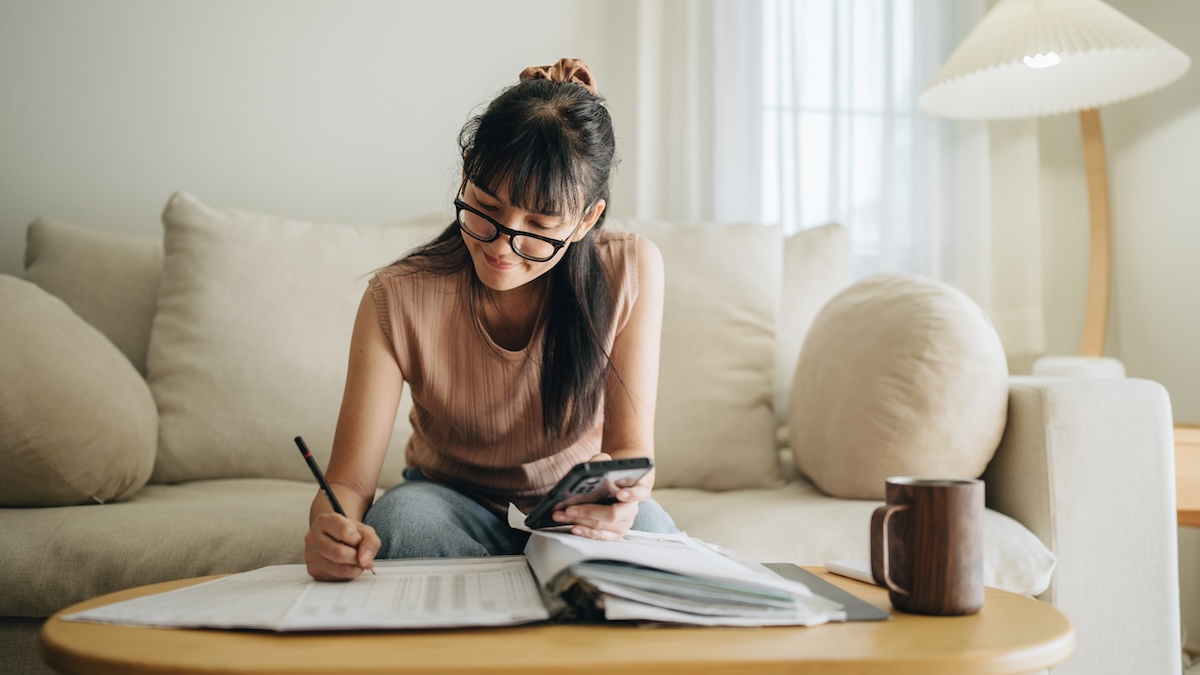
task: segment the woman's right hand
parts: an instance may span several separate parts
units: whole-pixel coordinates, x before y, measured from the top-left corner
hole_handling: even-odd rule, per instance
[[[329,512],[315,516],[305,537],[305,558],[308,574],[318,581],[344,581],[354,579],[366,570],[373,570],[375,554],[381,546],[380,540],[373,528],[361,522],[356,522],[335,513]]]

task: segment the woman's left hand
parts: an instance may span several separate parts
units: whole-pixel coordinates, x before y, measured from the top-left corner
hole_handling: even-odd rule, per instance
[[[640,482],[632,486],[620,488],[615,495],[617,502],[610,504],[600,504],[588,503],[572,505],[563,510],[554,511],[553,516],[555,522],[575,525],[570,530],[572,534],[600,540],[613,541],[620,539],[630,530],[638,513],[640,502],[650,499],[651,489],[649,485]],[[608,461],[612,459],[607,453],[600,453],[587,460],[591,462]]]

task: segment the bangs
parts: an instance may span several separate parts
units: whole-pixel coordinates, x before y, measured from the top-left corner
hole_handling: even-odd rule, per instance
[[[464,157],[464,173],[466,179],[489,194],[504,198],[515,207],[539,214],[566,218],[582,214],[587,205],[580,186],[591,184],[592,177],[583,162],[573,161],[572,143],[552,115],[540,115],[533,119],[515,120],[488,120],[501,128],[490,129],[488,133],[473,133],[474,142]],[[503,188],[508,194],[499,194]]]

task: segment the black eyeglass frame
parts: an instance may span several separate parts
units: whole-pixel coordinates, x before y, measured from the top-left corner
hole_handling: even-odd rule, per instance
[[[582,218],[566,239],[558,240],[532,233],[510,229],[473,207],[467,204],[460,198],[454,199],[456,221],[462,231],[472,238],[485,243],[493,241],[502,233],[509,236],[510,246],[519,257],[534,262],[545,262],[554,258],[562,248],[566,246],[571,238],[583,223]],[[554,247],[554,252],[547,257],[537,257],[522,253],[517,247],[515,237],[529,237],[550,244]],[[460,214],[462,210],[468,211],[486,220],[495,228],[495,232],[491,237],[485,238],[474,233],[463,223]]]

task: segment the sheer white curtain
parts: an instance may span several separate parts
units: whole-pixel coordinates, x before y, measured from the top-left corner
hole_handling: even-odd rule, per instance
[[[852,238],[852,275],[859,276],[879,271],[902,270],[947,280],[975,294],[986,294],[985,278],[976,276],[986,255],[987,207],[986,139],[984,126],[947,122],[921,113],[915,106],[916,96],[963,34],[983,15],[983,0],[761,0],[762,51],[761,221],[781,223],[788,232],[833,221],[847,226]]]
[[[852,232],[854,276],[885,270],[903,270],[947,280],[979,298],[987,297],[987,136],[983,124],[951,123],[918,112],[915,96],[982,13],[984,0],[643,0],[638,3],[638,217],[699,221],[780,223],[789,232],[835,221]]]
[[[987,125],[980,122],[950,122],[918,111],[915,96],[984,13],[985,0],[639,0],[637,7],[637,102],[638,118],[636,210],[638,217],[693,222],[757,222],[782,225],[788,233],[830,222],[846,225],[852,237],[852,274],[855,278],[882,271],[905,271],[943,280],[968,293],[992,316],[1004,342],[1022,352],[1036,349],[1041,334],[1039,284],[1014,290],[1010,272],[1033,269],[1019,261],[1036,255],[1025,236],[1015,243],[1004,204],[991,204],[995,186]],[[1009,189],[1006,203],[1022,197]]]
[[[633,157],[635,181],[634,210],[638,218],[694,222],[763,222],[760,212],[759,173],[761,166],[761,6],[759,0],[638,0],[631,14],[621,2],[611,6],[621,25],[632,19],[636,33],[636,57],[631,71],[636,80],[636,151]]]
[[[637,36],[637,55],[634,70],[636,93],[635,213],[640,219],[688,222],[710,222],[714,220],[712,205],[713,193],[714,101],[716,96],[714,22],[714,0],[637,0],[633,15]],[[621,4],[614,3],[615,11],[621,11]]]

